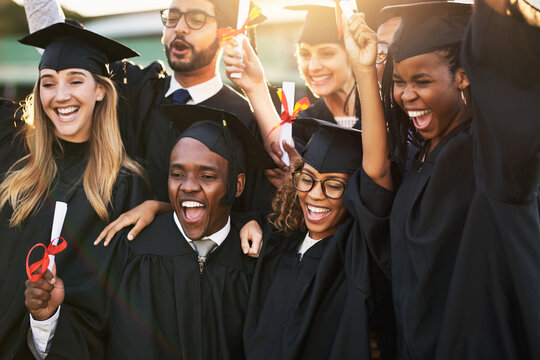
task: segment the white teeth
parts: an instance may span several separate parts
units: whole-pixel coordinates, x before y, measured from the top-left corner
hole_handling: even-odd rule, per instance
[[[319,82],[324,81],[330,78],[331,76],[332,75],[328,75],[324,76],[316,77],[312,76],[312,80],[316,82]]]
[[[203,207],[204,207],[204,204],[194,201],[186,201],[182,202],[182,207],[192,208]]]
[[[65,115],[73,112],[77,110],[78,108],[74,106],[70,106],[72,107],[58,108],[57,109],[58,113],[62,115]]]
[[[316,207],[309,205],[307,207],[310,212],[319,213],[323,213],[331,211],[329,210],[331,209]]]
[[[425,115],[431,112],[431,110],[423,110],[419,111],[408,111],[408,116],[412,118],[413,117],[418,117],[424,115]]]

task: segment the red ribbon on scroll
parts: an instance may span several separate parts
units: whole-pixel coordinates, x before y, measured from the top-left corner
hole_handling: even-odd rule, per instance
[[[293,123],[293,121],[297,116],[299,112],[308,109],[310,105],[310,103],[307,97],[305,97],[296,102],[294,106],[293,113],[289,115],[288,106],[288,102],[285,95],[281,88],[278,92],[278,96],[282,104],[284,110],[281,114],[280,119],[281,117],[281,122],[272,128],[268,134],[267,139],[273,131],[283,125],[287,123]]]
[[[249,23],[254,20],[262,14],[262,10],[258,6],[254,5],[250,11],[248,17],[243,25],[240,29],[234,29],[230,27],[217,29],[217,37],[223,41],[228,40],[236,36],[241,34],[245,34],[245,31],[255,26],[248,26]]]
[[[55,255],[61,252],[67,247],[67,243],[63,237],[56,238],[62,242],[56,245],[53,244],[53,240],[46,248],[44,244],[40,243],[33,246],[30,250],[27,255],[26,262],[26,271],[29,279],[34,282],[39,280],[43,275],[47,269],[50,261],[49,259],[49,255]],[[29,258],[31,254],[37,247],[44,247],[44,253],[42,259],[36,262],[31,265],[28,264]],[[39,269],[40,269],[40,273],[34,273]]]

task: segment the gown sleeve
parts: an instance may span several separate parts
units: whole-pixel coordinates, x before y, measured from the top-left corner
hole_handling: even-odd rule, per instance
[[[343,201],[348,210],[358,224],[359,235],[367,241],[368,247],[371,255],[379,267],[389,279],[391,277],[390,254],[390,242],[389,219],[394,197],[394,193],[379,186],[361,168],[350,178]]]

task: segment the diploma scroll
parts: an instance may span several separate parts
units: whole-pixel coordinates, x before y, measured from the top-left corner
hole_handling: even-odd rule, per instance
[[[287,166],[290,166],[290,160],[288,154],[283,147],[283,140],[285,140],[291,147],[293,143],[292,138],[292,123],[288,122],[284,123],[280,127],[280,139],[279,144],[281,149],[283,153],[282,160]],[[293,114],[295,104],[294,100],[295,92],[295,82],[283,82],[282,85],[283,96],[287,99],[286,103],[288,108],[287,110],[289,114]],[[282,104],[281,112],[285,111]]]
[[[53,224],[51,234],[51,243],[56,246],[58,243],[65,218],[67,211],[67,203],[63,202],[57,201],[55,206],[55,210],[53,218]],[[50,262],[49,260],[48,270],[52,270],[55,260],[55,255],[48,254]]]
[[[237,29],[241,29],[247,21],[249,14],[250,0],[240,0],[239,3],[238,15],[237,24]],[[243,42],[246,37],[243,33],[235,37],[238,43],[236,49],[241,55],[243,59],[244,54],[243,47]],[[232,78],[241,78],[243,73],[233,73],[229,76]]]

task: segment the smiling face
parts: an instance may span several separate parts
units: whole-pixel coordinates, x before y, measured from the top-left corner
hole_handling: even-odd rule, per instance
[[[186,137],[178,141],[171,154],[168,183],[169,197],[185,233],[190,239],[197,240],[217,232],[226,225],[231,206],[223,205],[221,201],[227,190],[227,177],[228,161],[224,158],[211,150],[201,142],[192,138]],[[237,181],[237,198],[242,193],[244,185],[244,174],[239,174]]]
[[[188,28],[184,14],[174,28],[163,27],[162,39],[169,65],[174,71],[183,72],[190,72],[199,70],[209,67],[215,67],[220,44],[219,40],[216,36],[217,24],[217,20],[212,17],[207,17],[206,23],[201,29],[195,30]],[[186,12],[192,10],[198,10],[213,16],[215,15],[213,2],[205,0],[173,0],[169,8],[182,12]]]
[[[431,140],[432,148],[459,124],[470,116],[470,110],[466,108],[461,98],[460,91],[465,89],[470,84],[462,68],[457,69],[456,74],[452,74],[447,61],[440,52],[431,52],[404,59],[403,61],[394,63],[394,98],[399,105],[408,115],[416,128],[423,137]]]
[[[90,137],[92,126],[93,113],[97,101],[103,100],[105,93],[104,87],[96,82],[93,75],[89,71],[81,69],[65,69],[58,72],[51,69],[42,69],[40,72],[39,89],[41,103],[46,114],[54,125],[56,136],[62,139],[73,142],[81,142],[88,141]]]
[[[345,220],[347,215],[347,211],[341,199],[331,199],[326,197],[322,190],[322,186],[320,182],[315,182],[311,190],[306,192],[297,191],[298,198],[304,215],[305,222],[310,234],[311,238],[318,240],[325,238],[335,233],[338,228]],[[350,177],[350,175],[342,173],[320,173],[308,164],[305,164],[302,171],[310,175],[315,179],[323,180],[330,179],[340,180],[346,184]]]
[[[352,71],[349,64],[347,54],[343,47],[336,43],[323,43],[312,45],[303,42],[299,44],[298,53],[298,63],[299,69],[308,86],[314,94],[320,97],[328,96],[341,90],[347,93],[352,89],[354,80],[352,76]]]

